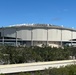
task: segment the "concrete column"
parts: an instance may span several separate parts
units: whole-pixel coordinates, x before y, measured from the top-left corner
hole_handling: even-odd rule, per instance
[[[62,27],[61,29],[61,48],[62,46]]]
[[[72,41],[73,37],[73,30],[71,30],[71,47],[72,45],[73,41],[72,43],[73,39]]]
[[[46,44],[48,47],[48,26],[47,29],[47,44]]]
[[[31,46],[33,46],[33,28],[31,28]]]
[[[2,27],[2,34],[3,32],[2,41],[3,46],[4,44],[4,27]]]
[[[18,46],[17,41],[17,27],[16,30],[15,34],[16,42],[16,46]]]

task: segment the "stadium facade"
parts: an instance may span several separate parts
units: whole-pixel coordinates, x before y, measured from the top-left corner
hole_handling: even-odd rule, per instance
[[[75,45],[76,43],[76,30],[71,28],[67,28],[60,26],[53,25],[49,24],[16,24],[18,25],[14,25],[7,27],[1,27],[0,30],[0,44],[4,44],[2,45],[7,44],[19,46],[40,46],[40,47],[44,45],[49,46],[59,47],[67,44],[70,45]]]

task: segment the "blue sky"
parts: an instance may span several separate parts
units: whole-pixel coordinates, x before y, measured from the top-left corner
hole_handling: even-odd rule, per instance
[[[76,0],[0,0],[0,27],[5,26],[7,26],[15,24],[30,23],[39,23],[59,25],[63,25],[65,27],[71,27],[69,28],[73,27],[76,28]]]

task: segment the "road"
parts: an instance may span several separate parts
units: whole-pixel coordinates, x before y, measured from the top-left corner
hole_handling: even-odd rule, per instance
[[[75,64],[76,60],[63,60],[61,61],[54,61],[46,62],[42,62],[28,63],[18,64],[4,65],[0,65],[0,73],[7,73],[5,74],[9,73],[13,73],[22,72],[34,71],[48,69],[49,67],[53,68],[52,67],[60,68],[58,67],[63,66],[74,64]]]

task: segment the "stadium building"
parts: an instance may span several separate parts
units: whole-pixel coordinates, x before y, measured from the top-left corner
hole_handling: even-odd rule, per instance
[[[74,45],[75,47],[76,41],[76,30],[71,28],[67,28],[60,26],[53,25],[49,24],[18,24],[16,25],[12,25],[8,27],[1,27],[0,30],[0,44],[4,44],[2,45],[6,44],[20,46],[40,46],[40,47],[45,45],[47,46],[58,47],[66,45]]]

